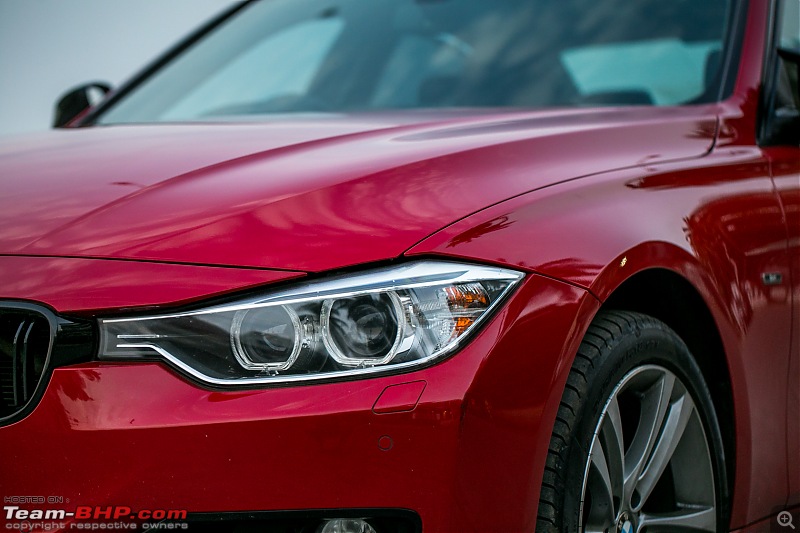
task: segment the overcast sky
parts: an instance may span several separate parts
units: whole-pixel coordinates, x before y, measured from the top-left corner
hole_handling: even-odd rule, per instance
[[[0,0],[0,136],[49,129],[56,100],[70,88],[88,81],[101,80],[117,85],[203,22],[232,4],[236,0]]]

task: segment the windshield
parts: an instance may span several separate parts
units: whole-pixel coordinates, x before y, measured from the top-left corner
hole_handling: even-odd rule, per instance
[[[339,113],[393,109],[639,105],[665,106],[713,101],[719,97],[721,62],[730,0],[261,0],[247,5],[112,104],[96,122],[102,124],[191,121],[293,113]]]

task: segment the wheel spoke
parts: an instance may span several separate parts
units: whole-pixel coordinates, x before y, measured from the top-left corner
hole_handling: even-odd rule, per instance
[[[624,483],[624,441],[622,425],[622,419],[618,402],[618,398],[615,396],[608,402],[602,434],[610,471],[612,478],[612,489],[614,493],[621,496],[623,481]]]
[[[645,530],[649,533],[681,531],[716,531],[716,512],[714,508],[708,507],[699,509],[695,508],[682,510],[666,514],[641,514],[637,531]]]
[[[638,480],[648,461],[658,439],[668,408],[675,381],[674,375],[666,373],[643,396],[641,402],[641,410],[638,428],[625,457],[625,477],[623,494],[626,502],[632,504],[631,498]]]
[[[605,450],[604,450],[600,439],[595,435],[591,449],[589,460],[589,492],[591,496],[588,502],[589,506],[584,531],[604,531],[614,524],[616,516],[615,503],[613,495],[613,485]]]
[[[602,495],[604,502],[609,507],[612,522],[614,517],[613,514],[614,509],[613,504],[613,489],[611,476],[605,454],[599,439],[595,436],[593,444],[591,461],[598,475],[601,485]],[[593,496],[596,497],[600,496],[597,491],[593,491]]]
[[[640,510],[652,492],[672,457],[682,437],[688,423],[694,411],[694,404],[688,393],[684,395],[670,405],[664,424],[652,451],[651,458],[645,467],[636,484],[634,489],[638,494],[638,504],[632,507],[634,511]]]
[[[620,504],[623,480],[624,449],[621,416],[617,399],[614,395],[609,401],[605,411],[605,418],[593,440],[589,462],[591,469],[590,491],[592,498],[585,531],[605,531],[615,523]]]

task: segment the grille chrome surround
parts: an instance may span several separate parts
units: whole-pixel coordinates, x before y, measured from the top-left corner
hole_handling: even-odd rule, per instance
[[[43,395],[54,368],[92,361],[97,350],[96,326],[92,320],[59,316],[48,307],[24,301],[0,300],[0,427],[16,422],[29,415]]]
[[[49,366],[49,362],[54,342],[56,325],[52,317],[32,306],[17,304],[12,305],[0,304],[0,421],[10,418],[22,411],[36,395],[43,383],[43,379]]]

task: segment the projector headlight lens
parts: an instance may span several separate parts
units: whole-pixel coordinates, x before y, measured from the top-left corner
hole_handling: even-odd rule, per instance
[[[453,351],[465,340],[523,277],[519,272],[498,268],[454,263],[425,261],[305,283],[229,304],[181,313],[128,318],[100,319],[101,359],[122,359],[159,357],[202,381],[217,385],[246,385],[331,378],[392,371],[428,363]]]

